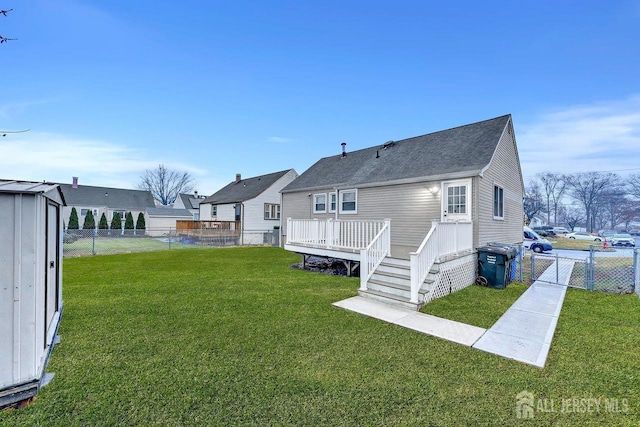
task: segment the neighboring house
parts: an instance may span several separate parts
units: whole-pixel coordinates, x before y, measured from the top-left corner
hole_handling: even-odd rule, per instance
[[[416,308],[428,301],[475,282],[477,259],[475,248],[494,242],[517,245],[523,241],[523,201],[524,187],[511,115],[505,116],[399,141],[390,141],[381,145],[347,153],[343,143],[343,153],[321,159],[282,190],[283,234],[286,249],[308,255],[326,256],[346,260],[346,264],[359,264],[361,280],[360,293],[366,296],[385,298]]]
[[[121,189],[115,188],[68,184],[59,184],[68,206],[64,207],[63,216],[64,222],[67,227],[71,211],[75,207],[78,215],[79,223],[79,227],[82,228],[86,214],[90,211],[92,211],[97,226],[103,213],[105,213],[109,225],[115,212],[119,212],[123,225],[126,213],[131,212],[135,223],[140,212],[144,213],[148,208],[152,208],[156,206],[153,196],[150,191]]]
[[[145,213],[146,233],[149,236],[160,236],[172,234],[176,231],[176,221],[181,220],[190,220],[193,218],[191,212],[187,209],[178,209],[166,206],[160,207],[147,208]]]
[[[298,175],[294,169],[289,169],[282,171],[244,179],[238,173],[235,180],[217,192],[201,201],[200,206],[200,221],[239,221],[242,232],[241,244],[264,244],[264,233],[272,233],[280,227],[281,209],[281,200],[280,191],[294,180]]]
[[[205,197],[200,195],[195,191],[193,195],[181,193],[178,196],[173,205],[173,208],[178,209],[187,209],[191,214],[193,220],[200,220],[199,209],[199,204],[203,201]]]
[[[536,215],[534,215],[533,218],[530,219],[529,227],[532,228],[540,227],[546,225],[546,219],[540,217]]]

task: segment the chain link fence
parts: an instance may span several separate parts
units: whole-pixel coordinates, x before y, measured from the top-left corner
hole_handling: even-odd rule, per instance
[[[559,282],[553,278],[565,277],[570,273],[568,281],[560,284],[581,289],[621,294],[626,294],[636,292],[640,297],[640,248],[631,249],[612,252],[602,252],[593,247],[581,254],[573,253],[569,256],[563,256],[559,250],[555,255],[543,254],[537,254],[520,249],[512,270],[511,278],[530,285],[537,280],[555,283]]]
[[[279,230],[262,231],[240,230],[226,230],[222,231],[212,230],[198,233],[177,231],[173,228],[157,228],[141,230],[103,230],[99,229],[77,230],[68,230],[63,233],[63,257],[77,257],[99,255],[169,250],[199,247],[254,246],[279,246]]]

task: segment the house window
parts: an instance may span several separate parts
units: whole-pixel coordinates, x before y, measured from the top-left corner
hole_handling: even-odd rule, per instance
[[[313,195],[313,213],[325,213],[326,211],[326,201],[327,195],[325,194],[317,194]]]
[[[217,205],[212,205],[212,209],[211,213],[212,217],[217,217]]]
[[[504,219],[504,189],[498,186],[494,186],[494,198],[493,211],[493,215],[495,219]]]
[[[336,212],[337,202],[337,196],[335,192],[331,193],[329,193],[329,212],[332,213]]]
[[[353,214],[357,213],[357,190],[344,190],[339,193],[340,203],[340,213],[347,213],[345,214],[353,213]]]
[[[280,205],[278,204],[273,204],[265,203],[264,206],[264,219],[267,220],[275,220],[280,219]]]
[[[91,209],[81,209],[81,216],[86,216],[87,214],[90,210]]]

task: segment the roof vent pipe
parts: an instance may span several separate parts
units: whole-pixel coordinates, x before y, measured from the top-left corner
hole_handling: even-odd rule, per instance
[[[376,150],[376,158],[379,158],[380,157],[379,152],[379,150]]]
[[[77,189],[78,187],[78,177],[72,177],[72,188]]]
[[[346,143],[344,142],[341,143],[342,149],[342,157],[346,157]]]

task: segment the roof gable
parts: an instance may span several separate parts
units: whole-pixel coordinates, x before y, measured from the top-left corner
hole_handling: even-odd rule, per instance
[[[338,155],[321,159],[281,191],[287,192],[329,187],[344,188],[406,180],[416,180],[450,176],[471,176],[479,174],[490,162],[505,128],[510,120],[510,114],[500,117],[433,133],[384,144],[348,153],[344,156]]]
[[[69,206],[105,206],[112,209],[117,209],[138,210],[143,211],[149,207],[155,207],[155,202],[150,192],[142,190],[134,190],[78,185],[76,189],[70,184],[59,184],[66,201]]]
[[[292,170],[292,169],[282,171],[268,174],[232,182],[217,192],[201,201],[200,203],[221,204],[238,203],[253,199],[269,188],[277,181]]]

